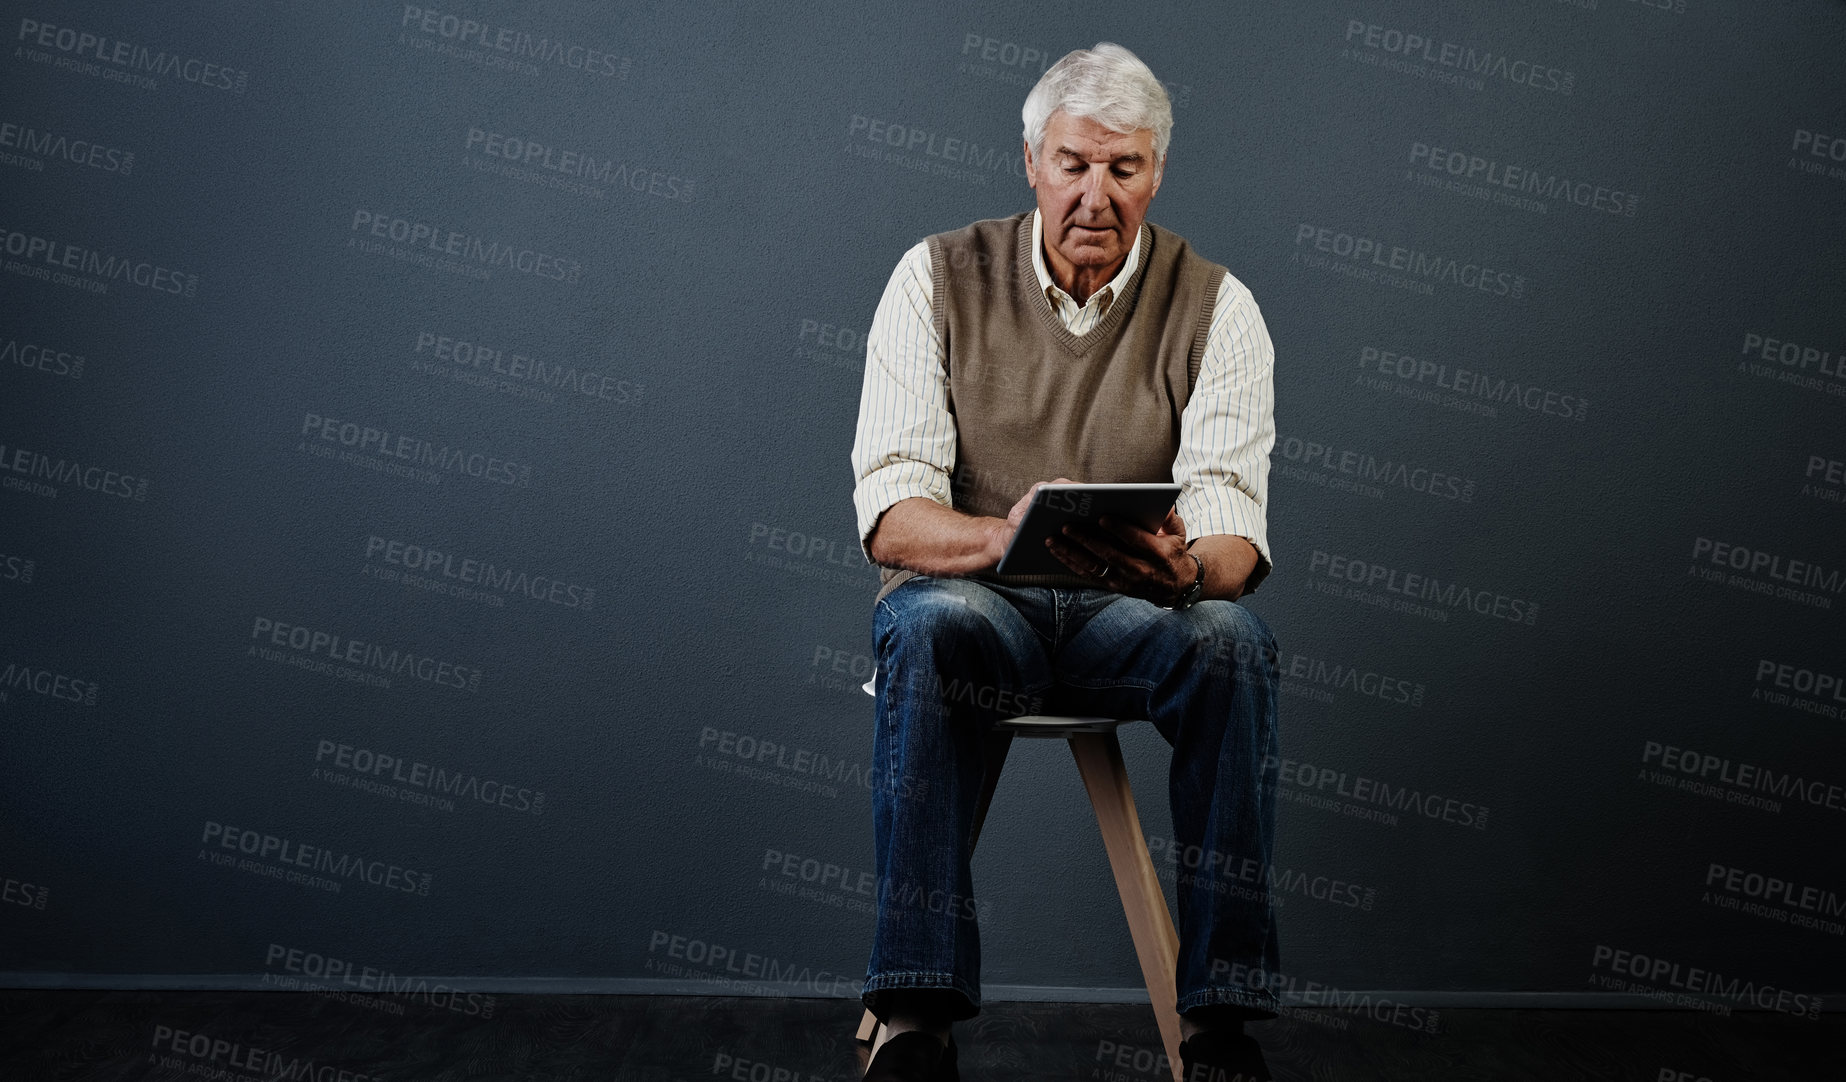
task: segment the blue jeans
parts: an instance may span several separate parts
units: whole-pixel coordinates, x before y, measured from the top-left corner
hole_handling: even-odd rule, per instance
[[[1259,1018],[1272,1016],[1278,1004],[1267,975],[1279,972],[1277,933],[1267,885],[1272,853],[1277,761],[1277,670],[1274,637],[1261,619],[1233,601],[1203,601],[1180,613],[1107,590],[1007,586],[970,579],[917,575],[890,592],[875,607],[876,696],[872,796],[879,905],[863,1000],[876,1015],[886,1016],[892,989],[923,989],[932,1008],[960,1020],[979,1011],[979,940],[968,844],[982,782],[984,737],[992,722],[1006,716],[1067,713],[1149,719],[1173,749],[1169,775],[1180,941],[1176,986],[1178,1011],[1221,1004]]]

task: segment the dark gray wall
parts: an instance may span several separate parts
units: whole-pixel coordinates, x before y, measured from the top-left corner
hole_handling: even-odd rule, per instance
[[[1846,8],[1837,3],[1601,2],[896,6],[447,2],[425,17],[401,4],[10,5],[0,83],[5,275],[0,278],[0,808],[0,968],[13,983],[276,982],[337,962],[504,989],[538,977],[568,986],[853,994],[869,948],[869,618],[876,577],[857,552],[848,461],[870,314],[899,253],[927,233],[1031,206],[1017,158],[1019,103],[1048,58],[1104,38],[1133,47],[1173,89],[1177,122],[1169,174],[1152,214],[1252,287],[1277,346],[1278,440],[1271,482],[1275,574],[1250,603],[1279,632],[1287,675],[1279,857],[1285,970],[1296,981],[1488,1001],[1493,993],[1695,992],[1706,1003],[1805,1011],[1840,984],[1842,900],[1846,351],[1840,301],[1846,241]],[[977,857],[989,986],[1135,987],[1140,981],[1082,789],[1061,746],[1017,749]],[[1165,747],[1146,725],[1125,735],[1146,829],[1165,858]]]

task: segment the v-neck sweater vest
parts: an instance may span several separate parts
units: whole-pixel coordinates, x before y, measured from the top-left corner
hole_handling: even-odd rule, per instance
[[[1139,267],[1098,324],[1081,337],[1067,330],[1040,286],[1032,265],[1030,211],[929,237],[934,327],[946,357],[949,407],[958,431],[956,465],[951,477],[952,506],[969,514],[1003,518],[1034,482],[1063,476],[1085,483],[1170,482],[1180,440],[1181,416],[1196,382],[1224,268],[1195,254],[1183,238],[1150,222],[1142,234]],[[971,577],[1007,584],[1094,588],[1095,580],[1072,575],[1003,576],[988,570]],[[916,572],[881,567],[880,599]]]

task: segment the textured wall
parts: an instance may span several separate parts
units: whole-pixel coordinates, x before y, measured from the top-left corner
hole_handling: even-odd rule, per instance
[[[848,462],[870,315],[897,256],[924,234],[1031,206],[1018,155],[1020,101],[1049,59],[1104,38],[1133,47],[1171,87],[1177,121],[1168,179],[1150,214],[1252,287],[1278,349],[1271,527],[1277,570],[1254,599],[1286,655],[1278,889],[1289,980],[1439,994],[1644,991],[1804,1013],[1838,985],[1842,911],[1846,351],[1840,301],[1846,241],[1846,8],[1837,3],[1645,2],[889,5],[449,3],[191,4],[183,12],[97,3],[9,3],[0,79],[0,743],[1,972],[48,984],[127,978],[284,982],[340,965],[506,986],[516,977],[853,995],[869,948],[870,569],[857,550]],[[989,986],[1135,987],[1140,981],[1087,804],[1061,746],[1017,747],[977,857]],[[1164,743],[1145,725],[1124,735],[1146,828],[1169,876]]]

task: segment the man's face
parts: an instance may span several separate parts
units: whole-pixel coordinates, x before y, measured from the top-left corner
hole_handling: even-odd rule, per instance
[[[1098,287],[1118,270],[1136,236],[1160,184],[1151,129],[1140,129],[1127,134],[1112,131],[1091,117],[1072,117],[1060,110],[1047,119],[1041,157],[1036,161],[1028,144],[1026,151],[1028,183],[1034,189],[1043,224],[1048,268],[1059,285],[1067,290],[1079,270]]]

